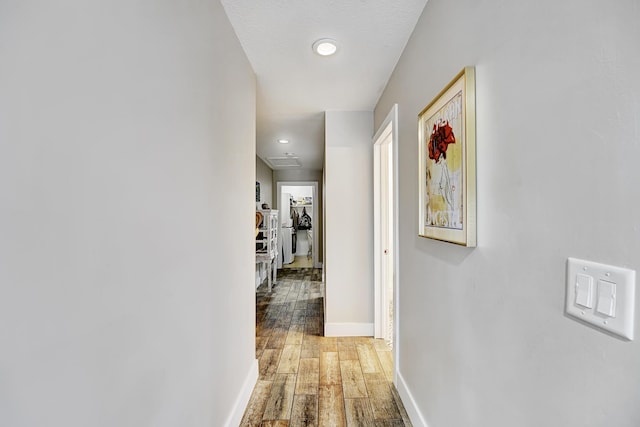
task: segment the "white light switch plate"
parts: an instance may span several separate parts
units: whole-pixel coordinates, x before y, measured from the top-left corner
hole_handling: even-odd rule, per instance
[[[565,312],[568,315],[627,340],[633,340],[634,336],[635,282],[635,271],[623,268],[568,257],[567,267]],[[592,296],[593,306],[589,309],[584,303],[586,297],[582,294],[584,287],[577,286],[578,281],[583,284],[585,275],[593,278]],[[613,316],[608,316],[597,310],[599,301],[601,312],[605,297],[614,300],[613,304],[614,310]],[[606,289],[607,293],[604,293],[603,283],[607,285]],[[578,288],[582,290],[580,295],[576,292]],[[616,295],[611,295],[612,288]],[[607,300],[607,308],[611,301]],[[612,282],[616,286],[611,286]]]

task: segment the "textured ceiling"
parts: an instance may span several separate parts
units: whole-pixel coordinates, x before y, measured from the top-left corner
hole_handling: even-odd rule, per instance
[[[324,110],[372,111],[387,82],[427,0],[220,0],[257,75],[257,155],[262,158],[285,156],[286,151],[298,157],[303,169],[321,170],[322,166],[324,139]],[[333,38],[339,45],[338,53],[330,57],[322,57],[314,53],[311,48],[313,42],[321,38]],[[277,139],[290,139],[290,144],[278,144]]]

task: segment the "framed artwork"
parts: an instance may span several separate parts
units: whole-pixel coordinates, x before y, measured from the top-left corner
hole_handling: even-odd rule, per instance
[[[260,189],[260,183],[256,181],[256,194],[255,199],[256,197],[256,202],[260,202],[261,198]]]
[[[419,236],[435,239],[470,247],[476,247],[476,188],[475,71],[474,67],[466,67],[418,114],[419,160]]]

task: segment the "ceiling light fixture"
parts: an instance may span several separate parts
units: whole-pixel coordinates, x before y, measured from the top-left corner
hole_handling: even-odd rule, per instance
[[[337,43],[335,40],[324,38],[325,39],[320,39],[314,42],[312,46],[313,46],[313,51],[322,56],[327,56],[335,54],[337,50]]]
[[[288,144],[289,142],[289,140],[285,139],[278,139],[278,142],[282,144]]]

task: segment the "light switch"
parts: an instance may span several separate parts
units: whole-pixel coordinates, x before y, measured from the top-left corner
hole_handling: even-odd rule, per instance
[[[576,304],[580,305],[586,308],[593,308],[593,277],[583,274],[577,274],[576,279],[575,289],[576,295]]]
[[[598,313],[602,314],[609,317],[615,317],[616,301],[616,284],[614,283],[602,280],[598,280],[598,300],[596,309]]]
[[[567,264],[566,278],[565,311],[567,315],[581,322],[626,340],[634,340],[636,280],[635,271],[626,268],[573,258],[569,258]]]

